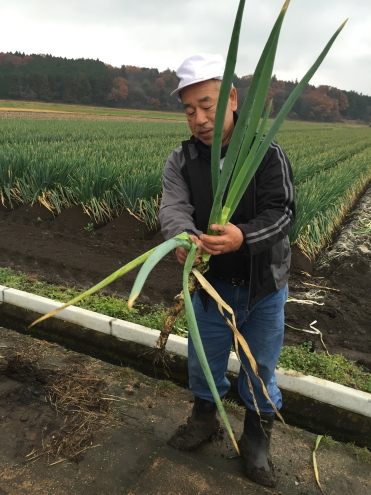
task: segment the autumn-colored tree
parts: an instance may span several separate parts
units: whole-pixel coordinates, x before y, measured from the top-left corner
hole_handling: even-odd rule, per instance
[[[129,91],[127,84],[127,82],[124,78],[120,77],[116,77],[113,81],[113,86],[108,96],[108,99],[119,103],[126,99],[127,96]]]
[[[327,93],[330,97],[335,99],[338,101],[339,111],[342,111],[341,112],[345,110],[349,107],[349,104],[348,99],[345,93],[338,89],[334,87],[329,87]]]
[[[306,120],[327,121],[337,121],[341,120],[337,100],[330,97],[322,90],[314,90],[302,96],[301,103],[299,117]]]
[[[163,77],[159,77],[161,78],[157,78],[155,81],[155,84],[161,87],[164,87],[165,85],[165,79]]]
[[[127,66],[122,66],[122,70],[124,70],[126,80],[128,81],[132,80],[133,81],[140,81],[142,78],[142,72],[141,68],[129,65],[125,65]]]
[[[4,66],[8,66],[19,67],[27,65],[30,61],[34,60],[34,58],[30,56],[23,56],[15,54],[1,52],[0,55],[0,65]]]
[[[160,100],[156,98],[152,98],[151,97],[150,102],[151,107],[155,109],[159,109],[161,106]]]
[[[165,87],[171,90],[171,91],[178,86],[178,80],[174,72],[168,69],[164,71],[163,71],[161,75],[165,82]]]
[[[128,74],[137,74],[141,72],[141,69],[139,67],[128,65],[126,65],[124,66]]]
[[[253,75],[251,74],[243,76],[240,78],[241,82],[240,86],[243,87],[247,87],[247,89],[250,85],[253,77]]]

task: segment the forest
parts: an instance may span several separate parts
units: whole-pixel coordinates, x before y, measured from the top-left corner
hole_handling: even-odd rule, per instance
[[[177,78],[174,71],[168,69],[162,72],[157,69],[125,65],[117,68],[98,60],[86,59],[69,59],[50,55],[36,54],[26,55],[22,53],[0,53],[0,99],[6,99],[106,106],[114,108],[129,108],[174,111],[182,111],[181,104],[174,98],[169,95],[177,85]],[[296,102],[289,115],[289,119],[323,122],[355,121],[366,124],[371,124],[371,96],[360,94],[354,91],[345,91],[332,86],[321,85],[316,87],[309,84]],[[282,81],[273,76],[266,102],[272,99],[271,118],[277,114],[298,81]],[[233,82],[238,92],[240,102],[242,103],[251,83],[252,75],[239,77],[235,74]]]

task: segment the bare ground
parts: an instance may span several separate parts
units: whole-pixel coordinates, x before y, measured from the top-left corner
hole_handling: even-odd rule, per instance
[[[312,454],[316,440],[316,435],[276,422],[272,435],[272,454],[279,479],[276,489],[266,489],[250,482],[245,476],[242,459],[236,456],[229,437],[222,430],[214,439],[195,452],[178,452],[166,444],[177,424],[183,422],[192,408],[191,393],[169,382],[148,377],[129,368],[121,368],[47,342],[0,327],[0,414],[1,436],[0,461],[0,495],[100,495],[104,493],[112,495],[207,495],[239,495],[243,493],[262,495],[316,495],[320,493],[314,477]],[[325,495],[368,495],[371,489],[370,464],[358,457],[344,445],[323,440],[317,453],[319,480]],[[228,413],[236,438],[241,435],[243,423],[243,408],[233,407]]]

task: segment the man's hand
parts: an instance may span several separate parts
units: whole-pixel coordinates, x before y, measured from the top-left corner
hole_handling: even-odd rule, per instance
[[[175,254],[179,263],[182,265],[184,265],[189,252],[188,250],[182,247],[179,247],[175,249]],[[202,252],[201,243],[198,237],[194,235],[190,235],[191,240],[197,245],[199,249],[197,250],[195,259],[194,264],[195,265],[199,264],[201,260],[200,259],[201,254]]]
[[[200,237],[190,235],[191,240],[198,246],[194,263],[195,266],[201,262],[200,257],[203,251],[212,255],[222,254],[238,250],[241,246],[244,240],[243,232],[239,228],[229,222],[226,226],[215,224],[210,225],[210,229],[218,233],[219,235],[212,236],[212,235],[201,234]],[[182,265],[184,265],[189,252],[184,248],[180,247],[175,250],[175,252],[178,262]]]
[[[220,235],[211,235],[201,234],[199,238],[200,243],[199,247],[208,254],[215,255],[222,254],[238,250],[241,246],[244,240],[243,232],[239,228],[229,222],[226,226],[215,224],[210,225],[211,230],[218,233]]]

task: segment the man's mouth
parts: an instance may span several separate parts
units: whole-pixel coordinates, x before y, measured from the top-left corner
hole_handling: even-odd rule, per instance
[[[212,133],[213,129],[205,129],[199,132],[200,135],[205,137],[206,136],[210,135]]]

